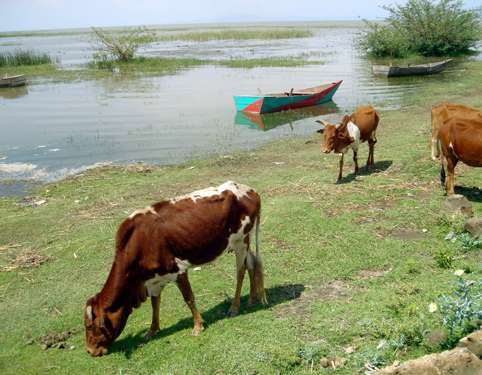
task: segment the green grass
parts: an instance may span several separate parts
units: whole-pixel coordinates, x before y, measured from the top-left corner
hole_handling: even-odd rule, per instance
[[[440,326],[438,315],[428,313],[428,305],[453,289],[454,269],[472,269],[467,278],[480,278],[481,250],[463,253],[458,246],[443,239],[454,224],[441,209],[445,198],[438,181],[439,165],[430,160],[430,106],[442,100],[450,100],[481,108],[482,62],[470,62],[443,76],[427,78],[417,92],[404,100],[402,110],[382,111],[375,151],[376,171],[353,178],[351,157],[346,159],[344,184],[335,185],[339,159],[334,155],[321,155],[319,149],[320,136],[279,140],[253,151],[235,153],[229,158],[208,158],[169,167],[151,167],[150,172],[138,167],[101,168],[34,190],[32,196],[48,200],[47,204],[35,208],[19,204],[15,198],[0,198],[0,267],[11,266],[17,256],[30,253],[50,257],[43,265],[0,273],[0,312],[3,327],[0,341],[0,370],[2,374],[128,373],[143,374],[271,374],[275,373],[306,374],[320,372],[318,359],[325,355],[346,357],[347,364],[332,374],[362,373],[365,362],[379,363],[412,358],[436,349],[425,344],[424,332]],[[244,288],[241,315],[235,318],[225,317],[234,288],[234,256],[228,253],[190,276],[199,307],[208,325],[200,337],[191,337],[192,318],[175,286],[168,286],[161,297],[161,333],[154,339],[139,346],[150,322],[150,304],[146,303],[134,312],[110,355],[94,359],[88,356],[83,347],[82,316],[85,300],[101,289],[112,261],[115,230],[121,221],[135,209],[159,200],[231,179],[254,186],[262,196],[261,247],[265,264],[269,306],[246,307],[247,283]],[[482,186],[480,169],[457,166],[456,183],[472,202],[476,215],[482,216],[482,203],[476,187]],[[78,330],[68,342],[74,348],[42,350],[37,343],[28,345],[29,340],[70,329]],[[456,254],[449,270],[437,265],[437,254],[442,251]],[[401,230],[424,233],[411,241],[393,234]],[[383,338],[390,342],[388,348],[378,350],[377,345]],[[343,349],[349,346],[356,348],[354,354],[346,354]],[[360,151],[360,160],[368,155],[365,144]]]
[[[258,67],[292,67],[308,65],[314,65],[323,64],[323,61],[315,61],[297,57],[269,57],[267,58],[239,59],[234,59],[222,61],[218,61],[218,64],[232,68],[241,68],[248,69]]]
[[[292,67],[317,64],[321,64],[324,62],[305,59],[300,57],[288,57],[245,59],[219,60],[204,60],[188,58],[160,58],[138,57],[127,63],[112,61],[93,61],[85,66],[78,69],[63,69],[53,64],[46,64],[34,66],[29,65],[0,67],[0,75],[6,75],[25,74],[30,78],[34,78],[34,82],[38,79],[46,79],[56,81],[66,81],[98,79],[113,76],[113,71],[117,71],[123,76],[150,75],[159,75],[174,74],[181,70],[188,69],[204,65],[218,65],[233,68],[240,68],[249,69],[257,67]]]
[[[289,28],[284,28],[280,29],[261,29],[247,30],[225,29],[213,31],[200,31],[186,32],[167,34],[157,34],[156,39],[160,41],[191,41],[202,42],[212,40],[268,40],[277,39],[300,38],[304,38],[313,36],[312,31],[308,30]]]
[[[41,65],[52,64],[54,61],[48,54],[44,53],[37,53],[33,51],[27,50],[16,50],[12,52],[0,52],[0,67],[17,66],[22,66]]]

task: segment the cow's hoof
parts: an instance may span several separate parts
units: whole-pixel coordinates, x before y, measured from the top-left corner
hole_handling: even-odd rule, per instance
[[[149,340],[155,336],[159,331],[159,329],[150,329],[146,334],[144,338],[146,339],[144,340]]]
[[[196,326],[198,327],[194,327],[191,333],[192,336],[199,336],[201,332],[204,328],[203,326]]]

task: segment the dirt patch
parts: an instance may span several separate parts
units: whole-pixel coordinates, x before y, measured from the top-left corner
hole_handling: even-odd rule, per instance
[[[0,272],[8,272],[20,269],[32,268],[37,267],[51,259],[51,257],[40,254],[32,250],[28,250],[18,255],[6,265],[0,268]]]
[[[277,249],[284,251],[289,251],[294,250],[294,247],[293,247],[288,243],[274,236],[268,236],[268,240],[274,244]]]
[[[322,301],[342,299],[348,300],[351,294],[349,286],[344,282],[340,280],[335,280],[326,284],[310,288],[307,285],[307,291],[301,294],[299,298],[292,300],[289,304],[279,307],[277,316],[281,317],[287,315],[285,314],[292,315],[303,316],[307,314],[307,311],[311,303],[317,301]]]
[[[36,341],[44,351],[51,348],[63,349],[68,348],[67,340],[77,331],[73,330],[69,330],[59,333],[49,333],[46,335],[41,337],[34,341],[31,341],[27,344],[30,344]],[[71,349],[74,347],[68,347]]]
[[[421,231],[414,230],[408,229],[394,229],[389,232],[389,237],[395,238],[395,239],[411,241],[409,240],[421,240],[426,238],[426,234]]]
[[[362,279],[368,279],[382,277],[384,276],[392,270],[390,267],[388,270],[373,270],[369,269],[361,270],[358,275],[359,278]]]

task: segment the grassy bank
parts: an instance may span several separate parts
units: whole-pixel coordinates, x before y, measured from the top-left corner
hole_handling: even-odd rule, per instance
[[[4,374],[125,373],[148,374],[157,373],[188,374],[304,373],[320,372],[319,357],[334,356],[346,358],[346,366],[333,370],[333,374],[363,373],[365,363],[377,364],[410,358],[439,348],[425,339],[425,333],[440,326],[440,315],[428,311],[429,304],[453,290],[454,269],[466,269],[468,279],[478,279],[482,276],[480,250],[463,251],[460,243],[443,240],[455,223],[440,209],[445,199],[438,182],[439,165],[429,160],[430,106],[442,100],[452,100],[481,108],[482,62],[463,64],[462,69],[437,77],[429,77],[418,91],[405,100],[401,110],[382,112],[375,152],[376,171],[353,178],[351,157],[346,158],[344,182],[334,185],[339,161],[335,155],[320,155],[319,136],[281,140],[253,151],[189,162],[179,166],[150,168],[135,166],[92,170],[80,176],[43,187],[34,193],[34,197],[48,202],[35,207],[27,201],[0,198],[0,308],[3,330],[0,340],[0,371]],[[191,282],[207,327],[200,337],[191,337],[192,319],[177,290],[173,285],[166,287],[161,304],[161,333],[143,345],[142,336],[150,326],[150,306],[148,302],[134,312],[111,354],[97,359],[90,358],[83,349],[82,313],[86,298],[100,290],[112,262],[114,234],[118,224],[135,209],[159,200],[231,179],[251,185],[260,192],[263,202],[261,241],[270,306],[246,307],[247,283],[244,287],[241,316],[229,319],[225,316],[234,287],[234,256],[229,254],[191,274]],[[482,177],[479,169],[458,166],[456,180],[459,190],[471,200],[477,215],[482,215]],[[68,331],[74,332],[65,349],[42,350],[38,342],[43,335]],[[440,267],[440,253],[451,257],[450,264]],[[360,151],[360,160],[368,156],[365,144]]]

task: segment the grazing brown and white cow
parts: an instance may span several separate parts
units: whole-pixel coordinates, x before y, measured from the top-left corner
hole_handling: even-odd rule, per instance
[[[325,126],[317,132],[324,134],[324,142],[322,146],[322,152],[327,153],[334,152],[340,154],[340,158],[338,182],[342,179],[342,174],[344,155],[350,148],[353,150],[353,158],[355,165],[355,174],[359,171],[357,155],[359,144],[368,141],[369,147],[369,153],[367,161],[367,168],[374,164],[374,146],[377,141],[376,135],[376,131],[379,121],[379,116],[376,110],[371,106],[364,106],[357,109],[353,114],[344,116],[340,124],[336,125],[323,121],[316,121]]]
[[[446,190],[448,194],[454,194],[454,170],[459,160],[472,167],[482,167],[482,117],[480,118],[451,118],[443,123],[440,127],[438,136],[439,138],[442,152],[441,161],[441,183],[445,185]],[[448,176],[446,180],[444,165],[448,166],[447,167]]]
[[[482,118],[482,112],[475,108],[474,108],[459,104],[445,102],[432,107],[431,114],[431,154],[432,160],[436,161],[439,157],[440,151],[438,136],[440,126],[450,118]]]
[[[267,303],[263,280],[262,264],[258,244],[258,236],[260,216],[260,197],[252,188],[232,182],[227,182],[217,187],[212,187],[167,201],[163,201],[133,213],[120,225],[117,232],[115,258],[109,275],[100,293],[89,299],[86,304],[84,318],[87,351],[93,356],[105,354],[112,343],[121,333],[131,312],[150,296],[152,305],[152,324],[146,336],[151,338],[159,329],[159,312],[160,294],[167,283],[175,281],[192,313],[194,320],[193,335],[198,335],[203,328],[203,321],[196,307],[187,272],[189,267],[211,262],[228,249],[234,250],[236,256],[237,278],[236,290],[229,313],[234,316],[239,312],[242,283],[247,269],[250,277],[249,303],[253,303],[257,295],[263,305]],[[255,255],[250,250],[250,238],[254,233],[256,249]]]

